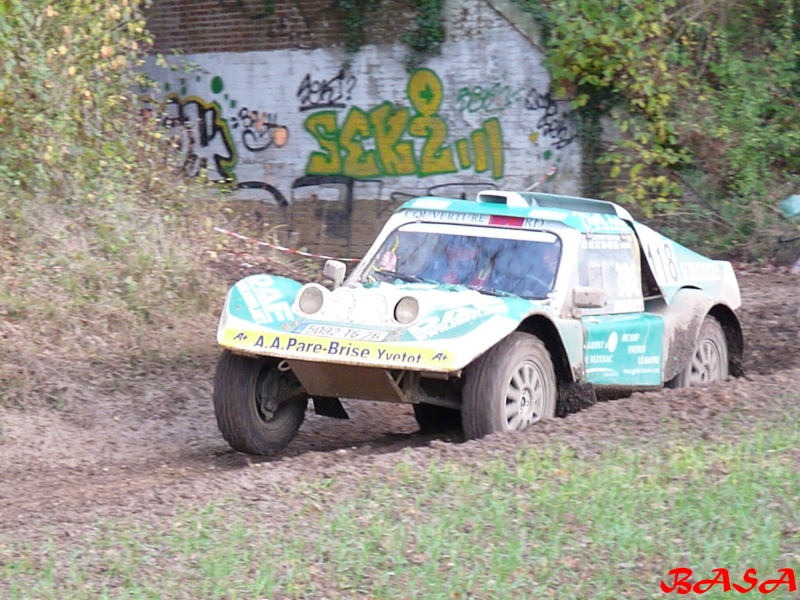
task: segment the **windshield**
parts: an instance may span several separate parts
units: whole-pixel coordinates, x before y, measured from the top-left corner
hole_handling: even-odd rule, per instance
[[[528,298],[545,298],[553,287],[561,252],[561,242],[557,236],[548,232],[411,223],[400,227],[387,238],[373,259],[360,275],[359,281],[428,281],[443,284],[461,285],[490,292],[512,294]]]

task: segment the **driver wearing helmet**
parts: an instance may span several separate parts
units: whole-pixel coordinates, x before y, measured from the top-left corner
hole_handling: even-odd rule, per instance
[[[472,243],[463,243],[456,245],[450,245],[446,246],[444,251],[445,259],[445,267],[440,280],[445,283],[454,284],[463,284],[465,279],[469,279],[470,272],[475,270],[476,262],[478,255],[478,248]]]
[[[532,282],[537,295],[543,295],[549,292],[554,285],[557,272],[560,255],[560,243],[541,243],[539,247],[530,270],[528,279]]]
[[[492,264],[486,259],[485,252],[481,251],[480,241],[470,238],[461,238],[453,241],[446,246],[443,253],[444,261],[437,257],[429,271],[429,277],[443,283],[468,286],[482,288],[486,287],[492,271]]]
[[[485,287],[491,273],[491,266],[482,259],[480,248],[474,239],[461,237],[453,239],[443,239],[444,249],[436,252],[428,263],[417,275],[422,278],[449,284]],[[383,253],[379,259],[376,266],[380,270],[391,272],[397,270],[398,260],[401,260],[394,248]]]

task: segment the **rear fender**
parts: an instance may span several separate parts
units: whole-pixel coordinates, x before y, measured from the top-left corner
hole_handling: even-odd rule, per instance
[[[740,321],[738,317],[732,309],[725,305],[719,304],[710,309],[710,314],[716,318],[720,323],[725,334],[728,347],[729,359],[729,374],[734,377],[741,377],[745,375],[743,363],[744,340]]]
[[[686,288],[697,288],[705,290],[711,297],[718,298],[733,309],[738,309],[741,303],[739,286],[734,271],[730,262],[707,258],[641,224],[631,220],[629,223],[635,231],[640,243],[643,257],[642,262],[645,279],[656,283],[666,302],[672,304],[676,295]]]
[[[706,317],[710,314],[719,320],[725,332],[729,348],[732,375],[741,374],[741,360],[743,344],[740,324],[732,309],[723,304],[717,304],[703,291],[692,288],[683,288],[675,293],[669,305],[662,301],[655,301],[659,304],[649,311],[662,317],[664,324],[664,362],[662,372],[662,381],[669,381],[686,368],[693,356],[701,326]]]

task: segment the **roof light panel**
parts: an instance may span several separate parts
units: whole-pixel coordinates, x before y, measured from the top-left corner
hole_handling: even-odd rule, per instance
[[[499,226],[516,227],[523,227],[525,219],[521,217],[506,216],[500,215],[491,215],[489,219],[489,225]]]

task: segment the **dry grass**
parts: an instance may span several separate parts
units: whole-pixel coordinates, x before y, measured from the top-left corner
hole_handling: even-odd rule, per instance
[[[219,279],[208,261],[209,252],[218,237],[205,226],[208,215],[220,202],[211,198],[196,202],[170,202],[169,206],[153,205],[139,198],[100,198],[84,204],[59,203],[0,192],[0,358],[0,404],[24,405],[43,398],[56,402],[67,375],[79,379],[101,365],[121,365],[173,356],[187,356],[198,350],[198,338],[214,331],[217,305],[221,305],[228,282]]]
[[[149,364],[187,360],[214,351],[217,316],[229,285],[243,276],[257,272],[268,272],[309,281],[319,269],[319,261],[303,259],[213,232],[213,225],[234,229],[259,240],[275,242],[276,229],[264,220],[252,221],[252,203],[235,202],[205,186],[175,181],[174,194],[157,202],[143,194],[138,197],[94,197],[79,203],[0,192],[0,405],[27,406],[43,401],[61,407],[79,396],[79,382],[100,370],[140,369]]]

